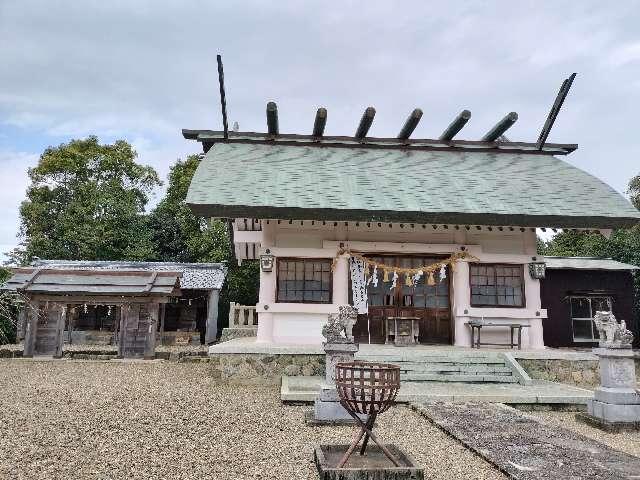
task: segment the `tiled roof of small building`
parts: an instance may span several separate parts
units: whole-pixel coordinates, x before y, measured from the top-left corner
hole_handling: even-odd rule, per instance
[[[174,271],[166,272],[119,270],[106,270],[94,271],[86,269],[65,269],[41,267],[12,268],[12,275],[1,288],[12,291],[19,290],[25,292],[41,294],[68,295],[159,295],[164,296],[178,294],[180,273]]]
[[[438,150],[430,147],[392,148],[381,145],[350,145],[332,146],[328,143],[316,146],[284,140],[269,142],[230,139],[228,144],[219,139],[210,148],[196,171],[188,192],[187,202],[196,214],[210,217],[344,220],[359,221],[493,225],[510,225],[524,227],[593,228],[626,227],[640,222],[640,213],[620,194],[599,179],[550,154],[512,145],[505,151],[498,151],[500,147],[466,145]]]
[[[49,269],[80,270],[119,270],[152,271],[162,272],[166,271],[183,273],[180,279],[180,289],[201,289],[206,290],[221,289],[227,273],[227,267],[220,263],[185,263],[163,262],[139,262],[117,261],[80,261],[58,260],[36,260],[32,265],[36,267],[43,267]]]
[[[568,269],[591,270],[638,270],[640,267],[637,266],[616,261],[609,258],[581,257],[568,257],[546,256],[544,257],[547,269]]]

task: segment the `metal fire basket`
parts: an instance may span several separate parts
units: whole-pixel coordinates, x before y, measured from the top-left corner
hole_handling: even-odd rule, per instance
[[[400,368],[395,365],[383,363],[355,361],[356,362],[338,363],[335,368],[335,382],[341,404],[360,426],[360,430],[355,436],[349,448],[337,466],[337,468],[342,468],[358,445],[360,440],[364,437],[360,451],[360,456],[365,454],[369,438],[373,440],[396,467],[400,466],[398,461],[372,431],[377,416],[390,408],[394,403],[400,387]],[[367,415],[366,421],[363,421],[360,415]]]

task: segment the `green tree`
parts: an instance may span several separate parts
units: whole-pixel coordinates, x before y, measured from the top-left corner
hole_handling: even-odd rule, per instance
[[[186,198],[189,186],[200,161],[199,155],[191,155],[185,160],[178,160],[170,170],[166,195],[151,213],[149,219],[156,256],[154,260],[188,262],[226,262],[228,269],[228,275],[220,297],[219,323],[222,327],[228,318],[229,301],[247,305],[254,305],[258,299],[259,277],[258,261],[246,261],[239,267],[233,256],[228,224],[220,220],[204,219],[195,215],[186,204]]]
[[[610,258],[625,263],[640,266],[640,224],[630,228],[614,230],[608,239],[600,234],[591,234],[567,231],[559,233],[547,242],[539,242],[538,246],[540,255],[565,256],[589,256],[603,258]],[[636,328],[640,327],[640,274],[634,272],[634,313]],[[628,192],[635,207],[640,209],[640,175],[633,178],[629,184]]]
[[[0,291],[0,345],[10,343],[14,343],[16,338],[16,327],[17,311],[15,299],[15,294],[11,292]],[[0,286],[11,276],[10,271],[0,267]]]
[[[179,160],[171,167],[168,179],[168,185],[166,194],[151,213],[149,219],[155,251],[156,259],[162,261],[195,262],[219,262],[228,260],[230,247],[226,224],[220,221],[209,221],[194,215],[185,202],[191,180],[200,161],[198,155],[190,155],[185,161]]]
[[[30,183],[25,200],[20,208],[22,249],[13,252],[12,259],[24,264],[35,257],[46,258],[108,260],[143,260],[153,256],[153,246],[150,229],[144,211],[150,193],[161,184],[157,174],[153,168],[136,163],[137,154],[130,144],[121,139],[110,145],[101,145],[96,137],[91,136],[83,140],[73,140],[66,144],[47,148],[41,156],[37,166],[29,170]]]

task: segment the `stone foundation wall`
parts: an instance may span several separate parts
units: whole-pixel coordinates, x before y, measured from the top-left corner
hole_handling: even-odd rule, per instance
[[[279,384],[282,375],[293,376],[324,376],[325,368],[325,356],[313,354],[264,354],[260,353],[240,354],[227,354],[222,353],[210,355],[205,358],[182,358],[181,362],[206,362],[211,366],[211,376],[224,382],[238,384]]]
[[[553,359],[532,359],[518,358],[517,361],[529,375],[533,379],[550,381],[574,385],[582,388],[593,389],[599,386],[600,382],[599,368],[599,364],[598,360],[587,360],[583,359],[577,360]],[[635,358],[637,380],[640,380],[640,358]]]
[[[224,328],[218,343],[222,343],[232,339],[237,338],[256,337],[257,333],[257,327],[234,327],[230,328]]]

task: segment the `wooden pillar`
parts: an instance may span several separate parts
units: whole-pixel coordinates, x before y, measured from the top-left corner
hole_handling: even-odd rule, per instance
[[[33,357],[35,348],[35,343],[37,332],[38,318],[40,302],[29,300],[25,306],[27,310],[26,315],[27,319],[24,345],[23,356],[28,358]]]
[[[155,358],[155,352],[156,336],[159,314],[159,303],[148,303],[147,307],[149,314],[149,321],[147,341],[145,347],[144,355],[144,359],[149,360]]]
[[[58,313],[57,320],[56,346],[56,350],[53,358],[62,358],[63,352],[64,329],[67,312],[67,307],[65,304]]]
[[[16,337],[17,341],[23,340],[25,337],[25,331],[27,327],[27,324],[29,320],[28,312],[28,308],[25,304],[20,310],[18,316],[17,326],[16,331],[17,329]]]
[[[120,318],[117,336],[118,340],[118,357],[123,359],[124,355],[124,335],[126,324],[130,309],[130,305],[122,305],[121,307]]]
[[[214,343],[217,337],[218,327],[217,321],[218,317],[218,312],[219,290],[215,289],[209,292],[207,303],[207,316],[206,327],[205,344],[209,345]]]
[[[159,333],[160,337],[160,345],[164,345],[164,333],[165,325],[166,307],[166,303],[163,303],[159,305],[160,325]]]

